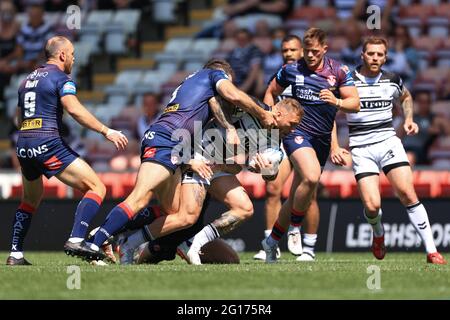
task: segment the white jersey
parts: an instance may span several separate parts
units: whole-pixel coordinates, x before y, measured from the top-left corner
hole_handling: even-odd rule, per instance
[[[403,83],[400,77],[392,73],[382,70],[380,74],[374,78],[369,78],[362,75],[358,72],[358,67],[352,74],[359,95],[361,107],[359,113],[346,113],[347,120],[349,128],[349,146],[351,147],[377,143],[396,135],[392,122],[392,116],[393,100],[400,97],[403,91]]]

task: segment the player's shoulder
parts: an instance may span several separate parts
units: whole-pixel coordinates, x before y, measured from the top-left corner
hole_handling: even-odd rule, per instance
[[[401,86],[403,82],[401,78],[398,74],[382,69],[382,74],[379,81],[382,82],[388,82],[396,84],[399,86]]]
[[[349,67],[341,62],[333,58],[325,56],[325,62],[328,67],[334,72],[336,73],[343,72],[343,73],[351,75],[351,71]]]

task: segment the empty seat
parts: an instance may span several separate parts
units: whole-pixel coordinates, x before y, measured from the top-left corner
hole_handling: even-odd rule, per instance
[[[136,32],[138,23],[141,15],[141,11],[137,9],[122,9],[117,11],[113,18],[113,22],[119,24],[123,25],[123,30],[128,34]]]
[[[428,35],[431,37],[439,37],[444,38],[448,37],[449,32],[448,31],[449,26],[449,22],[447,17],[430,17],[427,19],[428,29]]]
[[[126,41],[127,36],[123,29],[121,25],[114,24],[106,27],[105,45],[105,49],[108,54],[117,55],[122,55],[127,52]]]
[[[94,10],[89,13],[86,22],[86,24],[91,25],[96,25],[98,30],[100,33],[104,32],[106,27],[112,22],[114,14],[112,10]],[[83,26],[82,30],[86,26]]]

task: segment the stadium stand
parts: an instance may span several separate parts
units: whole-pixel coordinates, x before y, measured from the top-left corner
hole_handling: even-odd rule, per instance
[[[305,30],[311,26],[319,26],[329,31],[329,56],[341,59],[342,50],[349,42],[345,35],[346,19],[352,19],[352,12],[348,8],[350,1],[288,1],[293,9],[287,14],[254,12],[228,17],[224,11],[225,0],[203,1],[199,0],[149,1],[139,9],[132,5],[136,1],[128,1],[128,8],[106,8],[97,1],[91,1],[90,8],[82,7],[81,30],[70,30],[65,25],[67,17],[64,11],[45,12],[45,21],[53,26],[53,32],[66,35],[75,41],[76,67],[73,75],[78,85],[78,96],[94,114],[104,121],[129,128],[136,127],[137,116],[126,117],[126,114],[140,115],[140,100],[145,93],[151,92],[162,96],[160,108],[170,99],[172,92],[188,74],[198,69],[211,57],[224,58],[237,46],[233,38],[233,29],[244,26],[254,33],[258,21],[264,20],[271,30],[278,27],[284,28],[287,32],[302,36]],[[412,39],[412,47],[417,53],[417,66],[409,86],[411,91],[428,90],[433,96],[432,112],[450,122],[450,43],[449,34],[450,2],[437,0],[398,0],[392,12],[393,29],[387,34],[394,48],[397,40],[393,33],[394,25],[406,26]],[[418,167],[414,177],[416,188],[421,197],[450,197],[450,136],[440,133],[434,141],[427,156],[427,163]],[[129,181],[133,181],[133,168],[127,167],[122,173],[113,173],[109,161],[115,151],[103,147],[99,136],[80,129],[76,125],[70,124],[70,130],[76,135],[81,134],[85,149],[89,150],[86,159],[98,169],[106,172],[101,175],[108,187],[108,196],[123,197],[130,187]],[[357,190],[351,172],[328,164],[321,180],[327,195],[331,197],[358,197]],[[3,171],[0,184],[3,198],[16,197],[21,191],[14,170],[7,130],[3,130],[0,158],[0,167]],[[2,126],[12,128],[12,117],[17,101],[17,88],[28,70],[21,69],[13,74],[7,84],[0,88],[4,98],[0,101]],[[239,176],[247,190],[256,198],[264,197],[265,193],[262,180],[250,173],[244,172]],[[63,197],[77,197],[75,193],[49,181],[45,181],[48,196]],[[254,42],[265,55],[275,50],[270,35],[254,37]],[[346,124],[338,115],[338,129],[341,145],[348,145]],[[28,18],[21,1],[15,20],[22,25],[27,24]],[[383,174],[381,180],[382,196],[394,196]],[[288,182],[283,191],[284,197],[289,193]]]

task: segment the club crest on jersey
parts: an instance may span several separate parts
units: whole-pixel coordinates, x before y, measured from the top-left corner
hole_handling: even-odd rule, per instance
[[[149,158],[153,158],[155,156],[156,152],[156,148],[154,147],[147,147],[146,149],[145,147],[143,158],[145,159]]]
[[[179,164],[180,162],[180,158],[177,156],[172,156],[171,159],[172,164]]]
[[[302,75],[296,75],[295,82],[296,85],[303,86],[304,84],[304,76]]]
[[[298,145],[299,143],[299,145],[303,143],[304,139],[303,136],[296,136],[294,140]]]
[[[331,75],[327,77],[327,80],[330,85],[333,86],[336,84],[336,77],[333,75]]]

